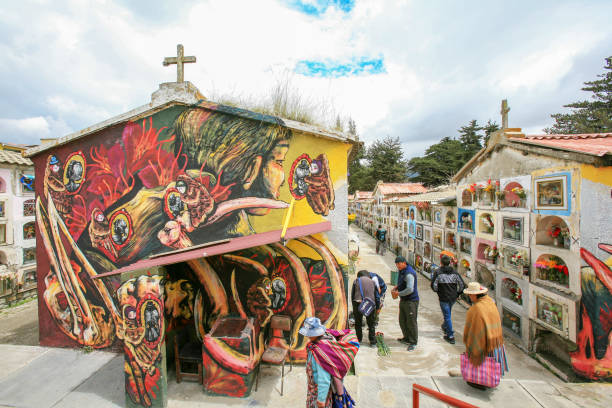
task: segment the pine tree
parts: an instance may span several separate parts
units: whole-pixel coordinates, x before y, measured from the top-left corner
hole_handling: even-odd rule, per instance
[[[462,126],[459,130],[459,140],[463,147],[463,158],[466,162],[468,160],[482,148],[481,140],[482,136],[478,132],[484,129],[478,125],[476,120],[471,120],[467,126]]]
[[[418,174],[412,179],[422,182],[427,186],[434,186],[448,183],[454,174],[462,167],[465,162],[463,158],[464,154],[462,143],[449,137],[445,137],[438,143],[431,145],[425,152],[425,157],[413,157],[409,162],[409,170]]]
[[[402,182],[406,180],[407,164],[404,159],[402,147],[398,137],[393,138],[388,136],[380,140],[375,142],[368,148],[367,155],[368,160],[373,176],[376,180],[381,180],[384,182]]]
[[[594,133],[603,133],[612,131],[612,56],[605,58],[606,64],[603,68],[608,71],[598,75],[598,80],[584,82],[583,91],[592,92],[590,100],[584,100],[563,106],[573,110],[569,113],[562,113],[550,115],[556,121],[550,128],[544,129],[546,133],[559,134]]]
[[[482,129],[484,130],[483,145],[483,146],[487,146],[491,134],[500,129],[499,125],[494,121],[492,121],[489,119]]]

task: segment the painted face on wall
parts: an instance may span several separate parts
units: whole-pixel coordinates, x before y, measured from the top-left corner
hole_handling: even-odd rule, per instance
[[[289,149],[289,142],[286,140],[281,140],[274,148],[262,165],[260,177],[264,194],[275,199],[279,199],[280,193],[280,189],[285,182],[285,175],[283,166],[285,158]],[[264,208],[255,208],[248,211],[251,215],[265,215],[270,212],[270,209]]]

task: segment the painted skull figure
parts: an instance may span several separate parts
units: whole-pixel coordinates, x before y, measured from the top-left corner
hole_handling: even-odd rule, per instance
[[[164,334],[164,322],[162,306],[162,276],[141,276],[125,281],[117,290],[117,295],[121,316],[117,318],[117,337],[123,341],[126,361],[126,390],[134,402],[150,407],[152,399],[150,394],[151,388],[150,382],[156,382],[160,375],[161,350]]]
[[[62,181],[62,168],[60,162],[55,155],[50,155],[47,159],[47,166],[45,167],[44,188],[44,196],[52,199],[58,212],[63,216],[71,212],[72,204],[72,198],[67,192],[66,187]]]

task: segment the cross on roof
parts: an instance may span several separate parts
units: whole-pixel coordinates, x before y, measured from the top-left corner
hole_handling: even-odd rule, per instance
[[[184,82],[184,68],[183,63],[196,63],[196,56],[190,56],[184,57],[184,48],[182,44],[177,44],[177,57],[166,57],[163,62],[163,65],[166,66],[173,64],[177,64],[177,83],[181,83]]]
[[[502,129],[507,129],[508,127],[508,113],[510,110],[509,106],[508,108],[508,103],[506,99],[504,99],[503,101],[502,99],[501,110],[500,112],[502,116]]]

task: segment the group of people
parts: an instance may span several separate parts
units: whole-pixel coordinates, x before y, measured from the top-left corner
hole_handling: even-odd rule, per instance
[[[349,330],[340,331],[326,330],[317,317],[306,318],[300,333],[309,338],[307,367],[308,385],[307,408],[325,407],[330,408],[353,407],[355,403],[343,386],[342,379],[351,366],[363,337],[363,323],[364,317],[368,328],[368,340],[371,347],[376,345],[375,330],[387,288],[385,282],[378,274],[365,270],[360,270],[352,286],[351,295],[355,328],[354,334]],[[441,266],[433,274],[430,287],[438,296],[443,322],[441,326],[444,340],[451,344],[456,344],[452,321],[452,308],[461,294],[466,294],[471,305],[467,313],[463,336],[465,352],[461,357],[461,373],[468,384],[479,389],[495,387],[508,368],[503,339],[501,322],[495,301],[486,294],[488,290],[477,282],[471,282],[466,286],[452,264],[451,254],[443,253],[440,260]],[[418,342],[418,320],[419,297],[416,273],[403,256],[397,256],[394,261],[398,271],[397,285],[391,289],[393,299],[399,298],[399,323],[402,334],[398,341],[407,345],[407,351],[414,351]],[[377,253],[384,251],[384,241],[377,240]]]

